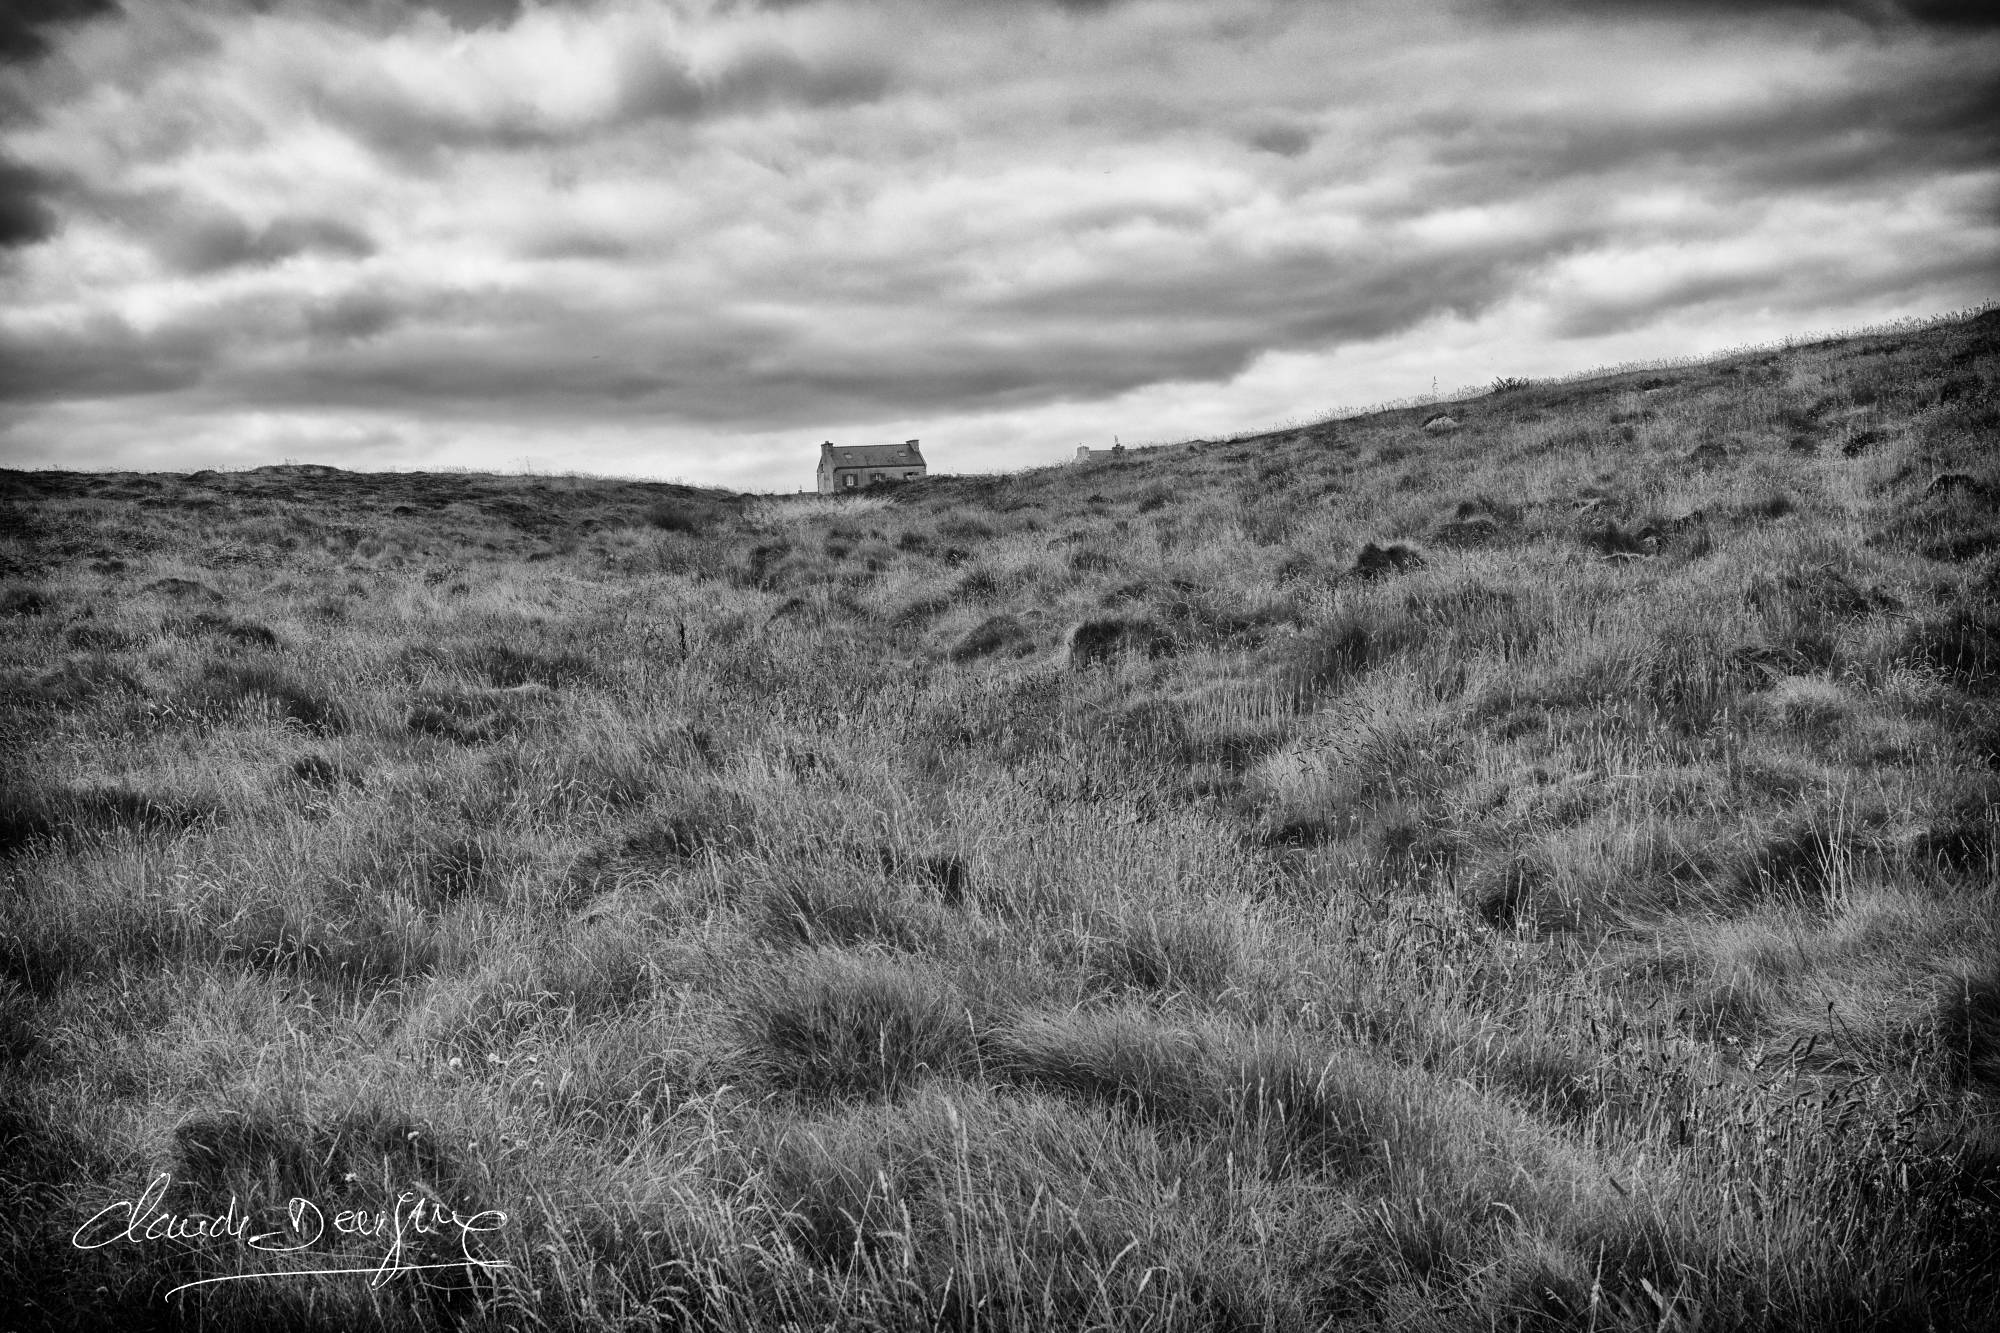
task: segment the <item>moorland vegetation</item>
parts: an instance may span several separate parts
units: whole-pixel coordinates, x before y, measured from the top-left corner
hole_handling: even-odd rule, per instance
[[[2000,651],[2000,311],[1561,384],[1507,381],[1428,432],[1422,406],[1001,476],[942,476],[857,499],[751,496],[601,479],[265,468],[224,474],[0,473],[0,1326],[25,1327],[1854,1329],[1990,1327],[2000,1303]],[[447,1266],[376,1283],[208,1238],[77,1246],[78,1225],[167,1172],[174,1212],[385,1210],[405,1195],[506,1218],[470,1241],[492,1269]],[[319,1267],[376,1263],[381,1237],[332,1236]],[[455,1264],[457,1243],[422,1235],[403,1259]]]

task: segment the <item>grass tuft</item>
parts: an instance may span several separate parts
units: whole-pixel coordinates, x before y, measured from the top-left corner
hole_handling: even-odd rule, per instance
[[[792,956],[783,967],[748,979],[737,998],[738,1024],[750,1066],[765,1085],[810,1098],[891,1098],[923,1077],[967,1067],[975,1049],[963,1005],[953,989],[914,961],[822,950]]]
[[[306,684],[277,667],[262,662],[236,665],[211,664],[182,692],[182,701],[196,713],[266,712],[280,722],[294,724],[311,733],[324,736],[342,733],[350,726],[350,711],[344,703]]]
[[[1066,661],[1072,669],[1115,663],[1122,656],[1130,654],[1153,658],[1169,654],[1176,648],[1172,637],[1156,623],[1146,619],[1115,617],[1101,617],[1081,621],[1071,626],[1065,636]]]

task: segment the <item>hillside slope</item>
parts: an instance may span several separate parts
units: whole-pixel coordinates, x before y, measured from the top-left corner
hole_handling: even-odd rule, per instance
[[[747,497],[617,481],[280,469],[187,476],[0,473],[0,1062],[0,1326],[414,1327],[1978,1328],[2000,1303],[2000,901],[1994,798],[2000,790],[2000,312],[1693,366],[1497,391],[1430,431],[1417,409],[999,477],[942,477],[855,500]],[[166,1172],[174,1212],[385,1209],[406,1193],[488,1217],[476,1235],[413,1234],[401,1277],[280,1275],[382,1261],[380,1236],[328,1235],[307,1262],[216,1237],[77,1245],[77,1226]]]

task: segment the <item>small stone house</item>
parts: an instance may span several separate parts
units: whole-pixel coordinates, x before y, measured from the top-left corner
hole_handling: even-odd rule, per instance
[[[842,493],[884,483],[915,480],[926,475],[927,466],[920,452],[918,440],[912,439],[898,444],[854,446],[837,446],[829,442],[823,443],[817,473],[817,489],[820,494]]]

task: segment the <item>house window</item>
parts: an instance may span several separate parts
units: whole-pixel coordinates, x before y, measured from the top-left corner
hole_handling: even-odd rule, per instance
[[[914,480],[919,474],[913,471],[904,473],[904,480]]]
[[[848,488],[852,488],[856,486],[856,479],[855,475],[851,473],[846,473],[843,478],[843,484]]]

